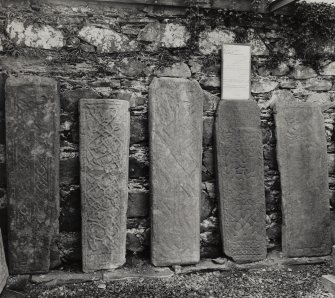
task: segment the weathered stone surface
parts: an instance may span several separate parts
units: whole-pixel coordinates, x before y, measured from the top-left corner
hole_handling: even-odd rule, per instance
[[[332,106],[332,97],[330,93],[325,93],[314,93],[307,96],[306,101],[306,102],[313,103],[314,103],[320,106],[322,110],[325,110]]]
[[[216,133],[218,186],[219,202],[220,206],[222,239],[224,253],[238,262],[247,262],[263,260],[266,256],[265,202],[264,185],[264,177],[262,143],[262,136],[260,126],[260,112],[256,102],[249,100],[224,100],[219,103],[215,127]]]
[[[221,48],[223,43],[232,43],[236,40],[235,39],[236,36],[234,32],[224,29],[216,29],[212,31],[205,31],[200,34],[199,39],[199,50],[201,54],[208,55],[214,53],[218,53]]]
[[[28,76],[23,76],[18,78],[11,77],[6,80],[6,134],[7,148],[6,152],[8,181],[7,185],[9,208],[8,214],[9,222],[9,269],[11,273],[16,274],[48,271],[51,265],[56,237],[58,233],[59,201],[59,101],[57,81],[47,78]]]
[[[185,47],[190,37],[190,34],[185,26],[178,24],[170,23],[164,24],[157,22],[148,24],[145,28],[144,27],[141,31],[138,36],[138,40],[144,41],[151,42],[159,46],[170,48],[176,48]]]
[[[274,91],[273,91],[270,99],[267,103],[267,107],[274,108],[274,106],[278,103],[287,103],[296,102],[297,100],[293,95],[293,94],[291,91],[287,90],[276,90]]]
[[[306,66],[300,65],[296,65],[292,73],[291,74],[293,78],[298,79],[306,79],[313,78],[317,76],[317,73],[311,68]]]
[[[330,80],[326,80],[318,78],[311,78],[306,81],[306,89],[314,91],[327,91],[331,90],[332,86],[332,82]]]
[[[260,37],[256,34],[254,29],[249,29],[247,33],[248,35],[248,39],[251,46],[251,51],[252,55],[258,56],[269,55],[269,51],[268,49]]]
[[[333,296],[335,296],[335,276],[333,275],[324,275],[321,277],[321,281],[325,290],[331,294]]]
[[[277,156],[281,180],[283,221],[282,230],[282,248],[285,255],[289,257],[320,256],[329,254],[331,249],[328,180],[327,151],[325,134],[324,121],[320,108],[316,105],[311,103],[295,103],[290,104],[276,104],[275,113],[277,144]]]
[[[2,237],[1,230],[0,231],[0,295],[2,291],[6,284],[8,276],[8,270],[6,262],[4,249]]]
[[[135,51],[138,49],[138,45],[136,41],[131,41],[126,35],[117,32],[111,29],[100,28],[93,26],[86,26],[81,29],[79,33],[79,37],[97,48],[97,51],[100,53],[128,52]]]
[[[103,99],[81,99],[80,104],[80,162],[82,213],[82,232],[83,272],[105,269],[112,269],[120,266],[125,263],[126,240],[126,218],[128,195],[128,169],[130,128],[129,103],[121,100]]]
[[[153,264],[157,266],[163,266],[167,265],[197,263],[200,257],[200,208],[201,186],[202,117],[203,103],[203,92],[197,82],[176,78],[155,78],[152,82],[149,89],[150,133],[151,162],[150,166],[151,176],[152,206],[152,223],[151,240],[152,254],[151,259]]]
[[[260,79],[256,81],[252,82],[251,92],[254,93],[258,94],[259,93],[266,93],[271,91],[277,88],[279,84],[278,83],[278,82],[271,80],[267,78],[263,78],[265,79]]]
[[[335,62],[331,62],[331,63],[323,67],[322,71],[321,72],[322,75],[331,76],[335,76]]]
[[[163,68],[156,71],[156,75],[159,77],[176,77],[187,78],[191,77],[191,73],[190,69],[187,64],[183,63],[174,63],[174,64],[168,67]]]
[[[200,83],[203,87],[218,88],[221,86],[221,82],[219,77],[215,76],[216,77],[210,76],[212,77],[205,77],[200,80]]]
[[[9,37],[16,45],[36,48],[49,49],[56,49],[61,48],[65,45],[65,41],[62,32],[53,28],[49,25],[45,25],[41,26],[36,24],[25,26],[25,24],[18,20],[12,20],[7,26],[6,30]]]

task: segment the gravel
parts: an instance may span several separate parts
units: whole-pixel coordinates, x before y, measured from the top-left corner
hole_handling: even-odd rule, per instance
[[[46,287],[42,285],[36,285],[30,284],[26,290],[27,297],[36,297],[41,298],[48,297],[79,297],[83,298],[100,297],[131,297],[135,298],[140,297],[176,297],[180,298],[187,297],[250,297],[254,298],[261,297],[309,297],[313,298],[324,297],[333,297],[323,290],[320,280],[320,277],[325,274],[332,274],[330,263],[317,265],[305,265],[286,267],[279,267],[264,269],[244,271],[213,272],[197,273],[185,275],[176,275],[167,279],[140,279],[128,281],[117,281],[107,283],[100,281],[52,287]]]

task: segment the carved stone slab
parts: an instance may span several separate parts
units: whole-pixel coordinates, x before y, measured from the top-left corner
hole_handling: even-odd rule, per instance
[[[179,78],[155,78],[152,82],[149,89],[149,119],[151,158],[150,166],[151,178],[152,205],[151,256],[152,263],[156,266],[163,266],[175,264],[188,264],[197,263],[200,258],[200,212],[201,182],[202,123],[202,114],[203,92],[197,82]]]
[[[277,138],[277,156],[280,174],[282,193],[282,210],[283,214],[282,235],[282,249],[285,255],[289,257],[319,256],[329,254],[331,250],[330,221],[328,181],[327,152],[324,121],[320,108],[312,103],[293,103],[291,104],[276,104],[275,109],[276,134]]]
[[[8,276],[8,270],[6,262],[4,249],[2,237],[1,230],[0,231],[0,295],[2,291],[6,284]]]
[[[56,81],[52,79],[33,76],[22,76],[18,78],[11,77],[6,80],[6,137],[7,173],[8,181],[7,186],[9,205],[8,211],[9,227],[9,269],[12,274],[19,274],[39,272],[45,272],[49,270],[50,264],[54,261],[55,241],[58,231],[59,203],[59,107],[58,85]]]
[[[80,104],[80,161],[81,183],[82,217],[82,238],[83,260],[83,271],[87,272],[96,270],[116,268],[124,264],[126,249],[126,218],[128,194],[128,172],[130,125],[129,105],[127,101],[111,99],[81,99]]]
[[[264,172],[263,163],[262,136],[260,128],[260,113],[257,104],[250,100],[222,100],[218,108],[215,129],[217,158],[218,192],[222,240],[224,253],[238,262],[249,262],[263,260],[266,256],[266,237],[265,214]]]

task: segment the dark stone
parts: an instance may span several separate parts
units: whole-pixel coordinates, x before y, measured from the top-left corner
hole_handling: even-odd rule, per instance
[[[136,156],[130,156],[129,161],[129,178],[133,178],[148,177],[149,175],[149,169],[148,164],[147,162],[136,158]]]
[[[105,269],[113,269],[125,264],[126,244],[126,218],[128,195],[128,172],[130,123],[129,108],[129,103],[121,100],[103,99],[81,99],[80,104],[80,152],[82,224],[83,272]]]
[[[128,202],[128,207],[127,216],[128,218],[137,217],[145,217],[149,215],[150,205],[149,195],[148,191],[134,191],[130,192],[129,191]]]
[[[277,156],[281,180],[283,221],[282,232],[282,245],[283,253],[288,257],[300,257],[328,255],[331,250],[330,221],[328,182],[327,149],[323,116],[319,107],[311,102],[291,104],[276,104],[275,109],[275,114],[277,145]]]
[[[81,213],[80,194],[80,190],[78,186],[71,186],[65,189],[62,189],[61,193],[60,210],[60,231],[69,232],[81,232]]]
[[[218,192],[219,205],[221,217],[221,232],[223,241],[223,250],[226,255],[233,258],[237,262],[245,262],[260,261],[266,257],[265,201],[264,184],[263,154],[262,149],[262,136],[260,126],[260,112],[256,102],[249,100],[223,100],[219,104],[216,121],[216,137]]]
[[[78,103],[80,99],[85,98],[100,98],[101,96],[93,90],[91,89],[78,88],[73,90],[68,90],[60,94],[60,98],[61,108],[66,112],[71,113],[78,114]]]
[[[213,138],[214,124],[215,120],[214,117],[203,117],[203,144],[204,146],[208,146],[213,144]]]
[[[53,251],[58,231],[59,203],[59,101],[57,82],[48,78],[28,76],[24,76],[17,78],[11,77],[6,80],[6,134],[7,148],[6,152],[8,180],[7,186],[9,207],[9,269],[12,274],[20,274],[38,272],[47,272],[51,265],[50,261],[55,262]]]
[[[60,175],[60,184],[63,185],[68,185],[79,184],[79,158],[77,157],[73,157],[75,158],[71,158],[60,160],[60,171],[59,169]]]
[[[130,120],[130,143],[133,144],[145,142],[149,141],[148,140],[148,120],[146,117],[138,116],[132,116]]]
[[[4,247],[2,239],[1,228],[0,231],[0,295],[2,291],[6,284],[8,276],[8,270],[6,262],[5,255]]]
[[[201,186],[202,117],[203,105],[203,92],[197,82],[178,78],[155,78],[149,88],[150,154],[150,160],[152,203],[152,217],[151,246],[152,250],[151,261],[156,266],[160,266],[197,263],[200,257],[200,208]]]

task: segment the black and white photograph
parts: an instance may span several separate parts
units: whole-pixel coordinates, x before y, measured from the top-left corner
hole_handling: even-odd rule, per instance
[[[335,0],[0,0],[0,298],[186,298],[190,297],[223,298],[335,298]]]

